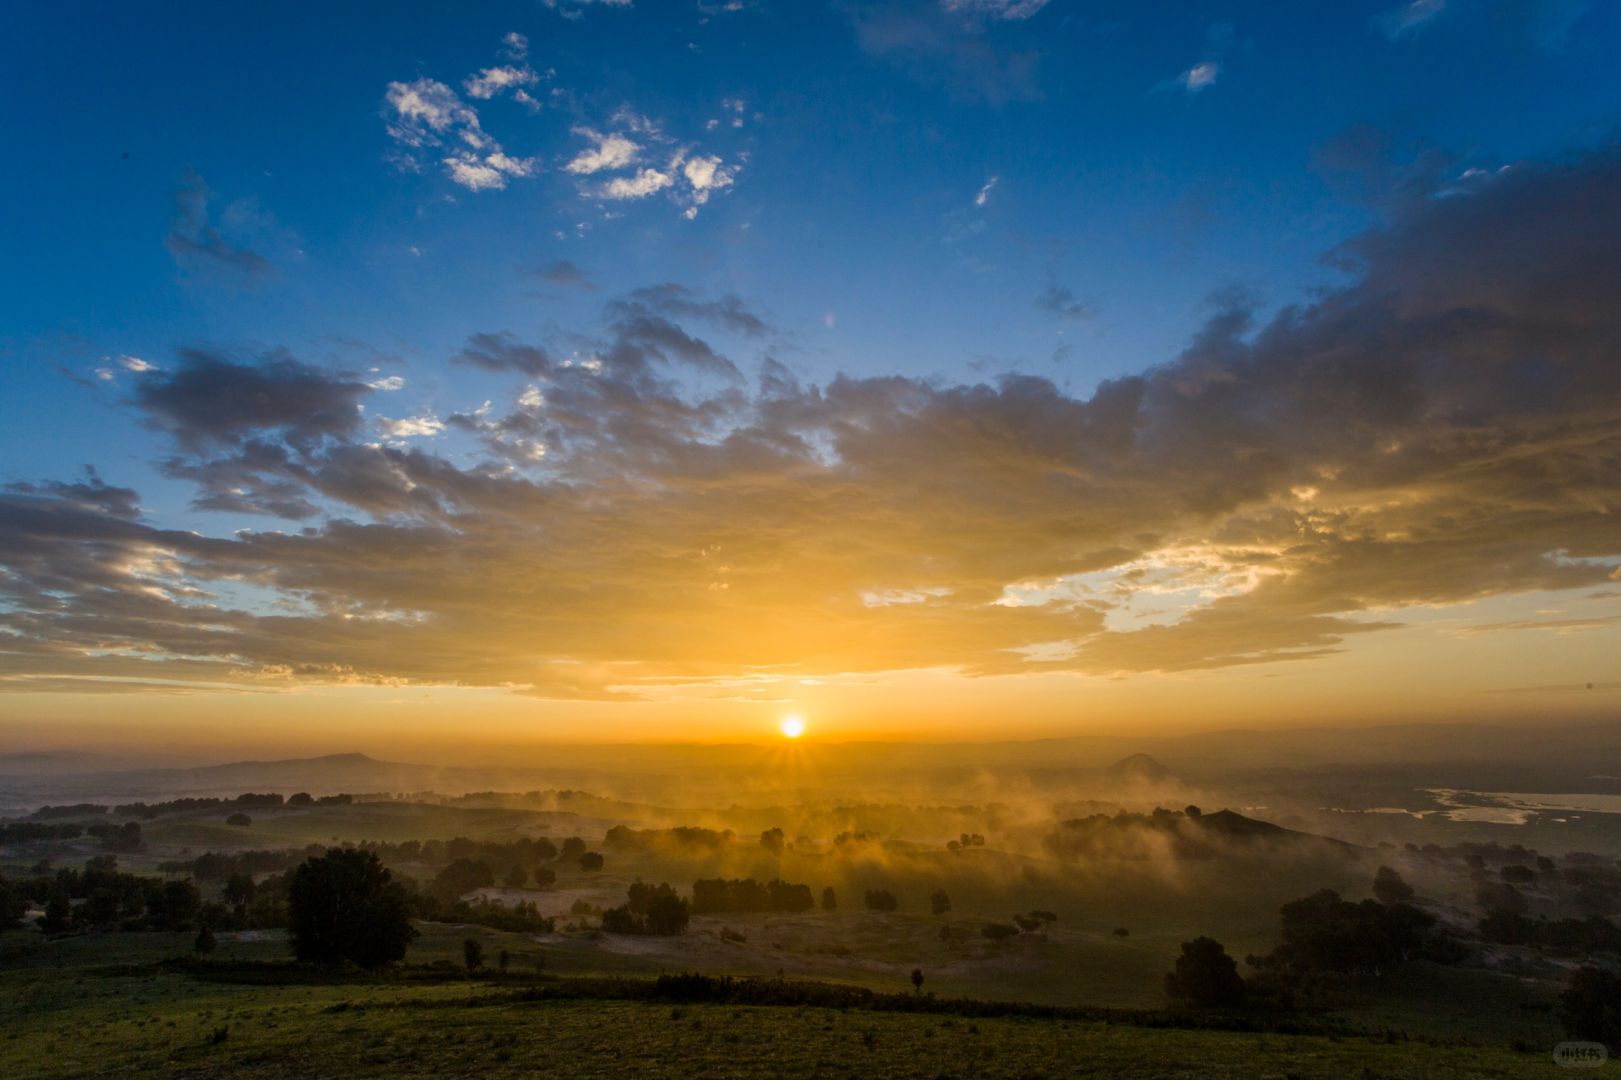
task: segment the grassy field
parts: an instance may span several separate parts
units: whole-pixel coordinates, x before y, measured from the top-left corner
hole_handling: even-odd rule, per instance
[[[46,942],[31,931],[0,934],[0,1076],[347,1076],[524,1075],[1017,1077],[1064,1076],[1220,1077],[1458,1077],[1548,1075],[1553,1037],[1537,1032],[1533,1050],[1515,1052],[1504,1038],[1440,1040],[1162,1029],[1087,1020],[987,1018],[793,1006],[676,1005],[616,1000],[521,1001],[524,984],[453,977],[425,983],[385,979],[248,985],[167,968],[161,961],[188,955],[189,935],[149,933],[90,935]],[[413,964],[459,958],[461,937],[478,935],[491,953],[511,947],[514,973],[532,970],[534,956],[544,955],[548,973],[568,975],[584,966],[567,950],[489,931],[430,926],[411,952]],[[225,936],[213,963],[281,961],[286,947],[277,935]]]

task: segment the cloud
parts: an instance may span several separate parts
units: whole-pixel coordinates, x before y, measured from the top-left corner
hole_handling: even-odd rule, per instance
[[[1092,309],[1078,300],[1072,290],[1065,286],[1061,286],[1049,272],[1046,288],[1036,298],[1035,303],[1038,308],[1058,318],[1074,320],[1091,318],[1095,313]]]
[[[1221,65],[1214,61],[1205,61],[1194,65],[1177,77],[1176,83],[1190,94],[1196,94],[1214,85],[1221,74]]]
[[[1446,10],[1446,0],[1410,0],[1377,15],[1375,24],[1390,38],[1394,40],[1415,35]]]
[[[366,386],[274,353],[249,364],[194,352],[135,378],[134,401],[183,448],[175,471],[215,507],[307,517],[305,528],[203,534],[148,521],[134,493],[93,482],[12,486],[0,494],[0,678],[163,680],[254,687],[299,681],[459,683],[558,697],[624,698],[682,681],[813,678],[930,667],[976,676],[1047,672],[1110,675],[1311,661],[1402,623],[1406,609],[1526,592],[1610,586],[1621,551],[1621,159],[1609,151],[1558,164],[1522,164],[1456,196],[1413,203],[1335,254],[1353,272],[1345,284],[1263,320],[1237,300],[1222,305],[1179,354],[1078,397],[1036,376],[972,383],[879,374],[809,383],[758,351],[770,325],[742,302],[665,284],[607,299],[595,324],[537,345],[494,332],[471,337],[458,361],[518,377],[505,401],[468,404],[441,421],[479,451],[442,457],[429,443],[369,443],[358,406]],[[1525,623],[1551,632],[1606,629]]]
[[[999,176],[993,175],[984,183],[975,196],[974,203],[976,207],[983,207],[987,205],[991,194],[999,180]]]
[[[982,17],[997,20],[1021,20],[1028,19],[1046,7],[1049,0],[940,0],[941,7],[946,11],[956,14]]]
[[[264,256],[244,246],[232,245],[209,219],[208,206],[212,194],[200,176],[188,171],[174,195],[176,214],[164,242],[177,263],[193,268],[226,272],[247,279],[262,278],[271,272],[271,264]]]
[[[651,168],[644,168],[629,176],[611,178],[595,190],[599,197],[611,200],[632,200],[644,198],[667,188],[674,182],[672,174]]]
[[[202,350],[184,350],[174,369],[145,375],[135,388],[134,402],[155,426],[170,433],[183,448],[194,449],[209,445],[236,445],[251,433],[275,432],[292,445],[307,446],[326,438],[344,438],[358,431],[361,415],[359,404],[367,386],[304,364],[279,351],[252,363],[239,363]]]
[[[409,168],[419,168],[423,154],[437,153],[445,174],[452,182],[472,192],[504,189],[510,180],[538,175],[539,165],[537,158],[512,156],[483,128],[478,113],[448,85],[427,77],[408,82],[390,81],[384,92],[386,131],[403,153],[399,160]],[[521,88],[537,83],[539,76],[525,64],[489,67],[465,80],[464,88],[475,99],[489,99],[510,88],[517,99],[531,106],[538,104]],[[511,56],[518,43],[526,54],[527,39],[511,33],[504,40],[505,51]]]
[[[429,416],[395,419],[379,416],[377,420],[377,426],[386,436],[397,439],[432,436],[440,433],[445,427],[444,422],[435,417]]]
[[[1012,12],[1035,13],[1042,5],[1028,1],[967,0],[955,5],[932,3],[855,3],[848,8],[858,46],[868,54],[887,59],[921,82],[941,85],[958,97],[1000,105],[1011,101],[1040,99],[1041,93],[1037,76],[1042,54],[1042,43],[1024,36],[1010,39],[1004,31],[1020,26],[1028,15],[1016,15]]]
[[[633,6],[633,0],[541,0],[542,6],[561,15],[564,19],[576,20],[582,18],[587,10],[596,7],[628,9]]]
[[[561,259],[544,266],[527,271],[533,276],[550,284],[566,288],[574,288],[586,291],[595,291],[596,286],[587,273],[570,260]]]
[[[565,171],[577,175],[590,175],[600,172],[625,168],[637,162],[641,147],[623,134],[615,133],[604,134],[590,128],[578,127],[574,133],[594,143],[590,148],[581,152],[564,166]]]
[[[480,73],[465,80],[463,86],[470,97],[485,100],[493,98],[504,90],[535,85],[539,80],[539,75],[527,66],[502,65],[483,69]]]

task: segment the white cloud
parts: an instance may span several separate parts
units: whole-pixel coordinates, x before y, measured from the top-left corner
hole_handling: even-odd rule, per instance
[[[1446,0],[1411,0],[1379,15],[1375,21],[1389,38],[1396,39],[1414,34],[1442,13],[1446,6]]]
[[[1001,20],[1022,20],[1033,16],[1045,7],[1050,0],[941,0],[941,8],[952,13]]]
[[[389,82],[384,96],[389,113],[387,131],[396,142],[411,151],[447,150],[440,160],[450,181],[473,192],[504,189],[509,179],[536,175],[539,167],[536,159],[509,156],[500,143],[485,132],[476,111],[448,85],[428,77],[409,82]],[[511,87],[515,97],[534,108],[539,104],[521,88],[538,82],[539,76],[525,64],[520,67],[502,66],[488,68],[464,81],[467,91],[473,98],[488,99]],[[504,40],[506,53],[514,56],[527,51],[527,39],[511,33]],[[405,157],[407,168],[420,169],[415,154]]]
[[[386,392],[397,391],[403,388],[405,384],[403,377],[397,375],[384,377],[367,383],[368,388]]]
[[[540,77],[526,64],[521,66],[505,65],[487,68],[464,81],[464,88],[472,98],[489,100],[508,88],[518,88],[535,85]]]
[[[398,419],[394,419],[378,416],[378,424],[386,436],[394,438],[404,438],[436,435],[444,429],[444,423],[436,417],[426,416]]]
[[[521,61],[527,58],[529,51],[529,41],[527,37],[519,32],[513,31],[505,35],[503,39],[503,51],[512,60]]]
[[[144,373],[156,370],[156,365],[150,363],[141,358],[130,355],[120,355],[116,360],[125,370],[136,373]]]
[[[483,137],[476,112],[465,104],[451,88],[435,80],[423,78],[410,83],[390,82],[385,93],[385,101],[396,113],[389,125],[389,135],[412,148],[438,144],[441,136],[460,130],[463,141],[467,141],[466,131]]]
[[[566,19],[579,19],[583,17],[585,9],[595,6],[619,8],[630,8],[633,0],[541,0],[542,6],[557,13]]]
[[[673,178],[670,174],[651,168],[643,168],[631,177],[615,177],[598,189],[599,196],[614,200],[627,200],[643,198],[671,186]]]
[[[601,171],[621,169],[629,166],[637,160],[641,148],[638,144],[621,134],[603,134],[589,128],[574,128],[575,133],[593,141],[595,146],[579,154],[564,167],[567,172],[578,175],[590,175]]]
[[[734,182],[735,168],[724,167],[719,156],[696,156],[687,159],[682,167],[683,174],[692,190],[692,202],[697,205],[705,203],[713,192],[730,186]]]
[[[1198,93],[1215,84],[1221,72],[1221,65],[1213,61],[1205,61],[1194,65],[1180,76],[1177,81],[1188,93]]]
[[[988,180],[979,190],[974,199],[974,204],[978,207],[983,207],[987,205],[991,193],[996,186],[999,180],[999,176],[992,175]]]

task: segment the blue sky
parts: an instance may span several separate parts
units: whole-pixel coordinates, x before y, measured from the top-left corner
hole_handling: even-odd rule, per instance
[[[731,364],[745,383],[782,371],[806,387],[892,376],[955,392],[1031,374],[1083,404],[1100,385],[1170,364],[1195,365],[1229,309],[1261,328],[1283,308],[1351,294],[1362,265],[1343,256],[1347,242],[1443,215],[1443,203],[1612,147],[1621,110],[1621,6],[1576,0],[1387,0],[1371,3],[1081,3],[1076,0],[931,0],[870,4],[733,0],[528,0],[491,4],[12,5],[0,41],[0,135],[12,166],[0,171],[0,384],[11,407],[0,433],[0,485],[68,482],[90,464],[107,486],[136,489],[146,524],[214,536],[393,518],[309,478],[363,443],[395,458],[420,451],[468,475],[544,473],[542,424],[493,426],[510,409],[539,414],[548,380],[624,341],[631,315],[671,317],[723,358],[673,375],[720,416]],[[357,422],[300,434],[299,425],[198,435],[183,379],[201,371],[202,356],[282,390],[312,370]],[[295,515],[198,497],[199,469],[252,442],[254,430],[302,463],[278,482],[309,487]],[[214,577],[214,589],[261,611],[292,587]],[[545,349],[542,361],[469,361],[478,340]],[[884,581],[863,595],[946,597],[949,585]],[[1116,569],[1153,556],[1147,539],[1121,547]],[[1056,564],[1046,587],[1108,566]],[[1173,544],[1163,566],[1205,565]]]

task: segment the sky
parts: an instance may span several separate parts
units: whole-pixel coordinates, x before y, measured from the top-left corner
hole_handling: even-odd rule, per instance
[[[0,203],[0,736],[11,747],[176,745],[437,750],[526,742],[767,739],[792,714],[817,738],[993,738],[1416,720],[1614,718],[1621,680],[1621,6],[1575,0],[1448,0],[1327,4],[930,0],[888,3],[734,0],[524,0],[484,4],[11,5],[0,40]]]

